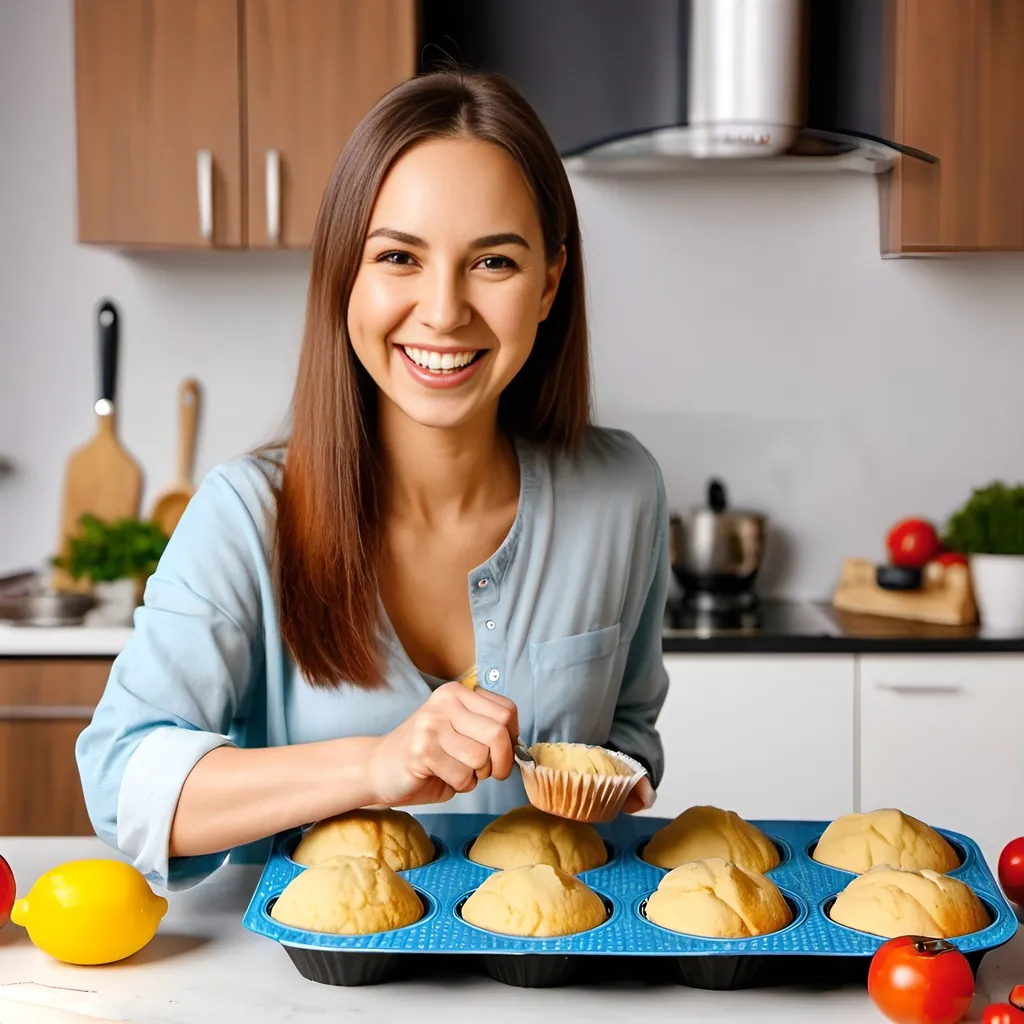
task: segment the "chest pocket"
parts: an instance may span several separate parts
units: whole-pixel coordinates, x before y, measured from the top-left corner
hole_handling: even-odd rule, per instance
[[[616,623],[599,630],[531,644],[530,658],[534,681],[535,741],[556,741],[601,744],[607,742],[621,683],[621,671],[616,671],[621,626]]]

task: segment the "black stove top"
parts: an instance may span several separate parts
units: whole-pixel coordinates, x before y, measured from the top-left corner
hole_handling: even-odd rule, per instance
[[[711,637],[741,635],[792,637],[836,636],[840,632],[830,617],[820,608],[809,602],[763,599],[753,603],[750,608],[727,611],[702,609],[679,602],[669,602],[664,615],[663,637]]]

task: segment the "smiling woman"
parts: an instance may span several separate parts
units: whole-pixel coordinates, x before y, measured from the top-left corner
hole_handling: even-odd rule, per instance
[[[533,111],[504,79],[446,72],[414,78],[385,96],[351,136],[326,189],[314,239],[305,331],[289,435],[281,444],[214,469],[193,498],[147,588],[133,637],[116,663],[93,721],[78,743],[78,757],[90,815],[99,834],[129,854],[150,877],[175,887],[193,884],[221,863],[227,850],[259,856],[265,846],[238,849],[284,829],[361,807],[424,805],[453,800],[457,810],[502,813],[526,800],[513,767],[513,742],[566,741],[607,746],[639,759],[656,785],[664,759],[655,724],[667,690],[660,635],[668,576],[667,513],[661,474],[650,455],[628,433],[592,427],[581,247],[573,196],[558,154]],[[625,808],[633,812],[653,802],[653,785],[643,778]],[[473,667],[479,682],[473,690],[453,681]]]

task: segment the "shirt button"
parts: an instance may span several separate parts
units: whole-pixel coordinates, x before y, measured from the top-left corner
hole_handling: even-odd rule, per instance
[[[499,670],[493,667],[488,673],[487,677],[489,682],[493,683],[497,682],[500,678],[501,674]]]
[[[489,580],[485,577],[479,580],[477,584],[478,588],[485,588],[488,584]]]
[[[492,630],[496,628],[496,624],[494,620],[487,620],[485,624],[487,629]]]

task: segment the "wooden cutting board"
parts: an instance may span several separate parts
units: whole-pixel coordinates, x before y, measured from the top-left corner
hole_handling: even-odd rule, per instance
[[[199,403],[199,386],[196,380],[189,378],[182,381],[179,390],[179,448],[177,476],[173,484],[155,502],[150,517],[169,537],[174,530],[195,490],[193,475]]]
[[[100,366],[100,393],[96,406],[96,432],[91,440],[71,454],[66,463],[58,545],[59,553],[68,554],[68,537],[77,534],[80,516],[88,512],[105,521],[138,516],[142,489],[142,472],[140,466],[121,444],[117,436],[115,400],[119,341],[119,318],[113,303],[105,300],[97,309],[97,320]],[[63,570],[55,569],[52,586],[66,590],[85,590],[88,585],[71,579]]]

